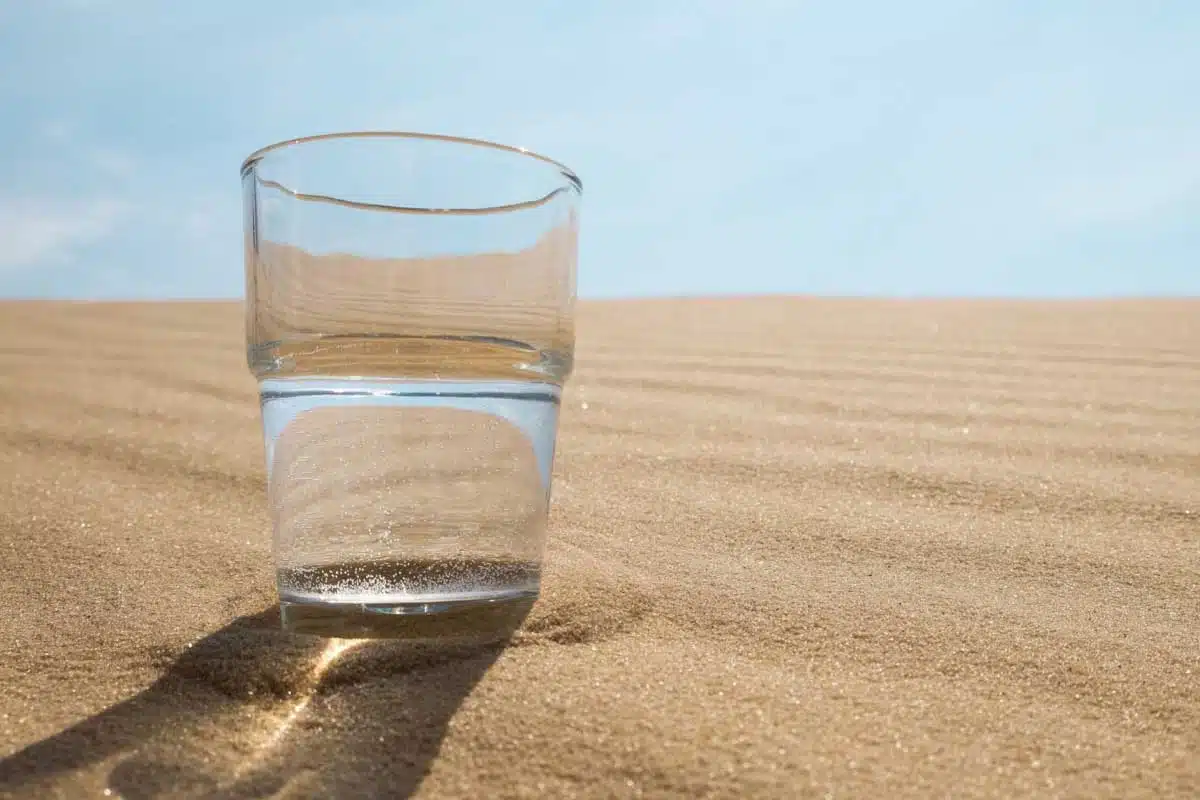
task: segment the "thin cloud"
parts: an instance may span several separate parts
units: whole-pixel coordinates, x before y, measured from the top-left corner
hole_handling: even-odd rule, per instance
[[[1138,141],[1124,148],[1110,147],[1091,155],[1089,169],[1079,168],[1049,192],[1045,203],[1046,211],[1065,223],[1077,226],[1118,224],[1133,225],[1166,213],[1200,197],[1200,154],[1193,144],[1198,133],[1189,132],[1176,142],[1165,141],[1171,137],[1156,136],[1152,147]]]
[[[13,273],[30,267],[60,262],[70,257],[76,249],[97,242],[114,234],[128,213],[126,204],[111,198],[98,198],[81,202],[68,202],[29,198],[0,198],[0,240],[5,244],[0,250],[0,272]]]

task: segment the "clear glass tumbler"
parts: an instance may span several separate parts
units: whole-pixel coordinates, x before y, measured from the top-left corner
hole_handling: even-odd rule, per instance
[[[525,150],[476,140],[427,134],[363,132],[315,136],[275,144],[253,153],[242,166],[245,223],[246,323],[249,366],[259,381],[277,581],[285,629],[335,636],[442,636],[500,631],[524,616],[539,590],[561,388],[572,368],[580,180],[563,165]]]

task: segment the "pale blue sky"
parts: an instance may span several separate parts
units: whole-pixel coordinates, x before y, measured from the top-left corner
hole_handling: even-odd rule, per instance
[[[409,129],[489,138],[541,151],[575,167],[585,185],[580,287],[587,296],[775,292],[926,295],[1046,295],[1200,294],[1200,3],[1190,0],[929,0],[857,2],[763,0],[445,1],[179,3],[148,0],[11,0],[0,3],[0,295],[13,296],[130,297],[238,296],[242,281],[238,164],[249,151],[282,138],[345,129]]]

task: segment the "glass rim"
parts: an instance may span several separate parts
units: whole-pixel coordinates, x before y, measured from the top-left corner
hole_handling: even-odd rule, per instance
[[[240,174],[242,178],[268,155],[299,145],[328,140],[367,139],[418,140],[473,146],[523,156],[556,168],[576,192],[582,195],[582,182],[576,173],[564,163],[523,147],[508,145],[483,139],[444,134],[409,131],[377,130],[360,130],[317,134],[282,140],[257,149],[245,158],[241,165]],[[402,211],[427,214],[482,214],[523,209],[543,205],[568,187],[560,186],[543,197],[505,205],[457,208],[428,208],[357,202],[331,196],[300,193],[271,181],[272,185],[298,198],[316,200],[357,208]]]

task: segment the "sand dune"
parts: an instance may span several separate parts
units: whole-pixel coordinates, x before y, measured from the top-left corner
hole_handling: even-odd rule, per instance
[[[277,632],[257,398],[242,355],[243,315],[237,304],[0,304],[0,593],[0,795],[21,797],[306,796],[382,797],[891,796],[1193,797],[1200,793],[1200,302],[921,302],[757,298],[580,304],[576,372],[564,399],[543,597],[507,648],[461,650],[376,642],[351,646]]]

